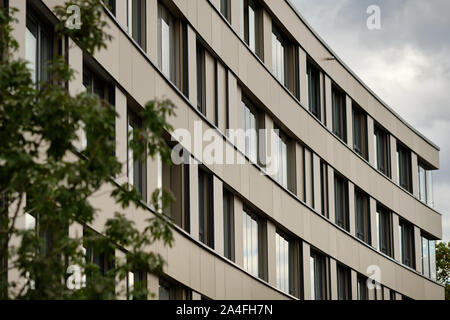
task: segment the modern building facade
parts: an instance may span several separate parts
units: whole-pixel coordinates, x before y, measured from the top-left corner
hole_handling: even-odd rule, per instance
[[[65,53],[71,66],[78,72],[68,87],[71,93],[89,90],[110,102],[116,108],[116,155],[123,164],[123,174],[117,182],[129,182],[136,187],[146,203],[155,187],[163,187],[172,191],[178,200],[170,207],[170,216],[176,224],[174,248],[156,246],[151,249],[162,254],[167,263],[164,277],[147,274],[129,274],[128,284],[143,280],[158,299],[364,299],[379,300],[420,299],[444,299],[444,288],[436,282],[435,242],[442,237],[442,215],[433,209],[432,173],[439,168],[439,148],[414,129],[380,99],[344,64],[312,29],[288,0],[105,0],[105,18],[109,25],[107,32],[113,36],[107,48],[92,57],[82,52],[70,39]],[[127,133],[139,126],[139,110],[147,101],[167,96],[177,106],[176,115],[169,120],[174,128],[186,129],[194,138],[209,132],[199,148],[183,140],[183,153],[190,163],[168,166],[151,159],[133,159],[127,148]],[[20,45],[18,56],[28,59],[33,77],[38,80],[47,78],[45,62],[61,49],[52,35],[55,21],[52,8],[64,0],[9,0],[9,5],[19,9],[14,34]],[[107,196],[106,187],[91,202],[102,211],[92,226],[72,225],[69,231],[72,237],[82,237],[83,233],[102,230],[104,222],[117,211],[114,201]],[[229,164],[203,162],[205,148],[213,139],[236,160]],[[243,140],[233,139],[231,132],[235,130],[277,129],[276,134],[250,135]],[[126,214],[142,225],[147,213],[130,208]],[[33,226],[33,218],[24,213],[19,222],[23,228]],[[279,169],[273,173],[268,172],[268,158],[275,159]],[[367,278],[376,279],[377,285],[373,289]],[[81,131],[79,147],[86,143]],[[116,257],[127,253],[116,249]]]

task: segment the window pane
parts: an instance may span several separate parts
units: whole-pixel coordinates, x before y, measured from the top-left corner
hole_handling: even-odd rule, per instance
[[[277,287],[281,290],[285,292],[289,292],[289,242],[283,237],[276,233],[276,263]]]
[[[134,165],[133,167],[134,161],[134,156],[133,151],[131,147],[128,147],[128,183],[133,186],[134,186],[135,181],[134,180]],[[129,138],[129,144],[132,140],[132,138],[133,128],[129,122],[128,126]]]
[[[430,271],[429,248],[429,244],[428,239],[427,239],[424,237],[422,237],[422,266],[423,274],[428,277],[430,277]]]
[[[25,56],[26,54],[26,59],[28,62],[28,68],[30,71],[33,83],[36,83],[37,79],[37,69],[36,65],[37,53],[37,39],[36,37],[27,27],[25,37],[26,35],[26,45],[25,50],[26,48]]]
[[[434,240],[430,240],[429,243],[429,247],[430,265],[430,278],[434,280],[436,280],[436,241]]]
[[[256,116],[248,106],[242,101],[243,113],[243,127],[245,134],[245,154],[251,161],[256,163],[257,159],[257,133]]]
[[[258,227],[257,222],[253,219],[251,219],[252,229],[252,273],[254,276],[258,276],[259,271],[258,250],[259,250],[258,245]]]
[[[418,167],[418,175],[419,193],[419,198],[422,202],[426,202],[426,185],[425,170],[420,164]]]
[[[158,23],[159,31],[159,36],[158,40],[160,48],[159,49],[160,56],[159,59],[160,69],[172,82],[175,81],[175,44],[174,46],[175,38],[175,33],[173,19],[172,15],[169,12],[163,5],[159,5],[159,25]]]
[[[248,8],[248,16],[249,22],[248,20],[249,28],[248,32],[249,40],[249,45],[250,49],[254,52],[256,52],[256,27],[255,12],[253,8],[249,5]]]
[[[429,170],[427,170],[426,173],[426,192],[427,192],[426,196],[427,200],[427,204],[433,207],[434,206],[433,189],[433,178],[432,176],[433,172]]]
[[[243,233],[244,241],[244,269],[250,273],[255,276],[259,276],[259,266],[258,268],[259,260],[258,233],[258,222],[254,219],[248,214],[243,210],[243,227],[244,235]]]

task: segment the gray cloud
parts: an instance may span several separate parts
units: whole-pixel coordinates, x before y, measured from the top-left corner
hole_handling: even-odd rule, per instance
[[[450,21],[446,15],[450,10],[450,0],[435,0],[431,1],[413,0],[292,0],[303,16],[336,53],[365,83],[406,120],[440,147],[441,168],[434,176],[435,208],[443,214],[444,240],[450,241],[450,197],[446,196],[450,193],[450,144],[448,136],[450,132],[450,117],[448,93],[450,86],[450,43],[448,39],[450,32]],[[379,5],[381,12],[381,30],[369,30],[366,26],[368,5]]]

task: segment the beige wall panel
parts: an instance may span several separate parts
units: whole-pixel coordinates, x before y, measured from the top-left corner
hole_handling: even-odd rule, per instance
[[[222,263],[219,259],[215,259],[214,265],[215,264],[214,270],[215,272],[215,291],[216,289],[215,296],[219,299],[225,299],[226,297],[226,291],[227,285],[225,282],[225,272],[226,264]]]
[[[229,106],[229,129],[234,129],[241,128],[241,111],[242,105],[241,107],[240,95],[238,98],[238,90],[237,81],[234,75],[230,72],[228,72],[228,76]]]
[[[156,76],[154,72],[150,72],[151,67],[143,56],[135,50],[131,56],[133,77],[132,80],[132,91],[131,91],[133,98],[139,101],[143,101],[147,102],[149,100],[148,97],[157,97],[162,98],[158,93],[158,91],[155,92],[155,84],[157,89],[159,83],[155,83],[155,76]]]
[[[113,77],[119,76],[120,68],[120,52],[119,48],[120,42],[116,41],[115,42],[113,38],[111,41],[106,41],[107,49],[102,49],[95,52],[94,56],[97,61],[101,61],[102,64],[108,71]],[[106,28],[105,32],[115,37],[116,33],[114,32],[115,28],[111,23]],[[127,60],[130,60],[131,55],[127,57]],[[139,56],[143,59],[141,55]]]
[[[196,1],[197,5],[197,16],[202,18],[197,20],[197,29],[201,34],[203,39],[209,43],[213,42],[212,41],[212,23],[214,19],[214,23],[219,23],[217,15],[212,9],[211,4],[206,1]]]
[[[146,47],[147,54],[156,65],[158,62],[158,0],[146,0],[146,26],[147,30],[146,37]],[[122,1],[116,1],[117,3]]]
[[[239,69],[238,75],[239,79],[245,83],[248,82],[248,70],[247,66],[251,60],[254,64],[254,68],[258,68],[256,61],[249,56],[247,51],[248,49],[244,44],[240,43],[238,43],[238,55],[239,53],[238,59]],[[256,91],[255,94],[257,94]]]
[[[265,9],[263,12],[263,30],[264,34],[263,38],[264,54],[264,62],[266,66],[269,70],[272,70],[272,21],[271,17],[268,12]]]
[[[126,91],[131,92],[132,90],[132,63],[131,58],[134,50],[137,50],[130,45],[130,39],[126,35],[122,33],[118,33],[115,39],[119,42],[119,61],[117,61],[119,68],[119,76],[120,82]]]
[[[235,0],[232,0],[231,3],[231,24],[234,31],[238,34],[240,33],[241,23],[241,12],[239,4],[239,1]]]
[[[351,270],[351,299],[353,300],[357,300],[358,298],[358,292],[357,277],[357,273],[353,270]]]

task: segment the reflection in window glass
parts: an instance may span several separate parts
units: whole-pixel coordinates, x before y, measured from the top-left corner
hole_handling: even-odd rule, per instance
[[[429,256],[429,240],[424,237],[422,237],[422,271],[425,276],[430,277],[430,273]]]
[[[257,159],[257,132],[256,115],[254,111],[244,102],[242,102],[243,112],[243,128],[245,132],[245,154],[252,162],[256,163]]]
[[[421,201],[427,204],[432,207],[434,206],[433,195],[433,184],[432,171],[427,169],[426,168],[423,164],[419,163],[418,168],[418,179],[419,197],[420,201]]]
[[[175,64],[174,59],[175,55],[174,30],[174,20],[172,16],[164,6],[160,5],[158,7],[159,18],[158,21],[159,33],[158,31],[159,53],[159,68],[171,81],[175,81],[175,74],[174,70]]]
[[[276,233],[276,271],[277,287],[281,290],[288,293],[289,291],[289,242],[282,236]]]
[[[244,269],[250,273],[255,276],[259,276],[259,254],[258,240],[259,236],[258,229],[258,222],[250,215],[244,211],[243,214],[243,229],[244,251]]]
[[[256,52],[256,24],[255,13],[254,9],[250,4],[248,7],[248,16],[249,22],[248,20],[249,26],[249,33],[248,37],[249,37],[248,43],[250,48],[253,52]]]
[[[272,136],[273,142],[272,140],[273,152],[273,163],[275,171],[274,177],[276,181],[286,188],[288,183],[287,178],[287,169],[288,165],[287,160],[287,149],[286,140],[282,134],[279,130],[278,133],[275,131]]]
[[[285,48],[282,42],[282,39],[274,33],[272,33],[272,63],[273,73],[278,80],[282,83],[285,84]]]
[[[429,239],[425,236],[422,236],[422,272],[425,276],[430,278],[434,280],[436,280],[436,242],[437,241]]]
[[[310,258],[310,270],[311,292],[311,300],[322,300],[326,299],[326,285],[327,287],[326,278],[326,257],[316,252],[312,251]]]
[[[36,37],[27,27],[26,32],[26,48],[25,46],[26,52],[26,59],[28,62],[28,68],[30,71],[32,78],[33,83],[36,83],[36,69],[37,47],[37,41]]]

